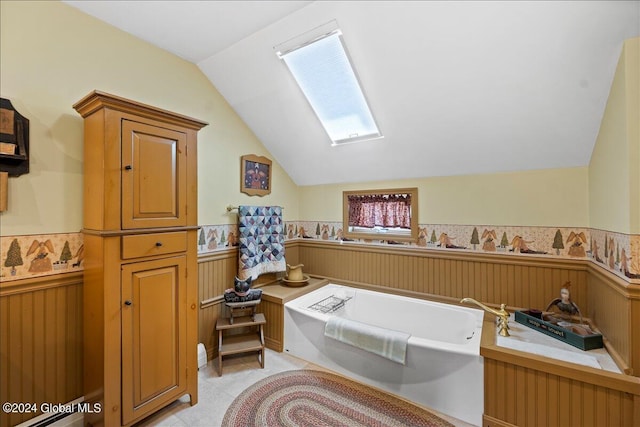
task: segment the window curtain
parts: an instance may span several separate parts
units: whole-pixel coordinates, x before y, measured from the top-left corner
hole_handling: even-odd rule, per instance
[[[410,219],[411,213],[411,196],[408,194],[404,195],[380,195],[348,196],[349,208],[349,225],[371,228],[375,226],[407,228],[411,229],[411,223]]]

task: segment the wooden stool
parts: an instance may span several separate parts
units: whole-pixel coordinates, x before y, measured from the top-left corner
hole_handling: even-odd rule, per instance
[[[222,360],[224,355],[243,353],[256,351],[260,352],[260,362],[261,368],[264,368],[265,348],[263,327],[267,323],[263,313],[256,313],[253,318],[248,316],[238,317],[235,324],[231,323],[230,318],[219,318],[216,323],[216,329],[218,332],[219,351],[218,358],[219,375],[222,376]],[[245,334],[233,335],[225,337],[223,335],[224,330],[227,330],[244,327],[257,327],[257,331],[254,330]]]

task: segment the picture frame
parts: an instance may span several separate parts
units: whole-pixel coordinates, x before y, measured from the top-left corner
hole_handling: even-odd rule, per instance
[[[271,193],[272,161],[266,157],[251,154],[241,156],[241,168],[240,191],[251,196],[263,196]]]

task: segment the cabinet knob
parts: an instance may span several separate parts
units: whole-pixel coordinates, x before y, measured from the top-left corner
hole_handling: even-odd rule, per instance
[[[126,170],[131,170],[132,168],[132,166],[131,165],[127,165],[123,168]]]
[[[160,247],[164,245],[163,244],[162,242],[156,242],[155,245],[156,247]]]
[[[132,304],[133,303],[129,300],[125,300],[124,304],[128,306],[131,306]]]

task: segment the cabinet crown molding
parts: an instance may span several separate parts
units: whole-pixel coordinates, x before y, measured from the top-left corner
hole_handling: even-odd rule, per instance
[[[182,126],[195,130],[199,130],[209,124],[207,122],[138,102],[97,90],[94,90],[83,98],[74,104],[73,107],[84,119],[99,109],[106,108],[128,113],[132,113],[154,119]]]

